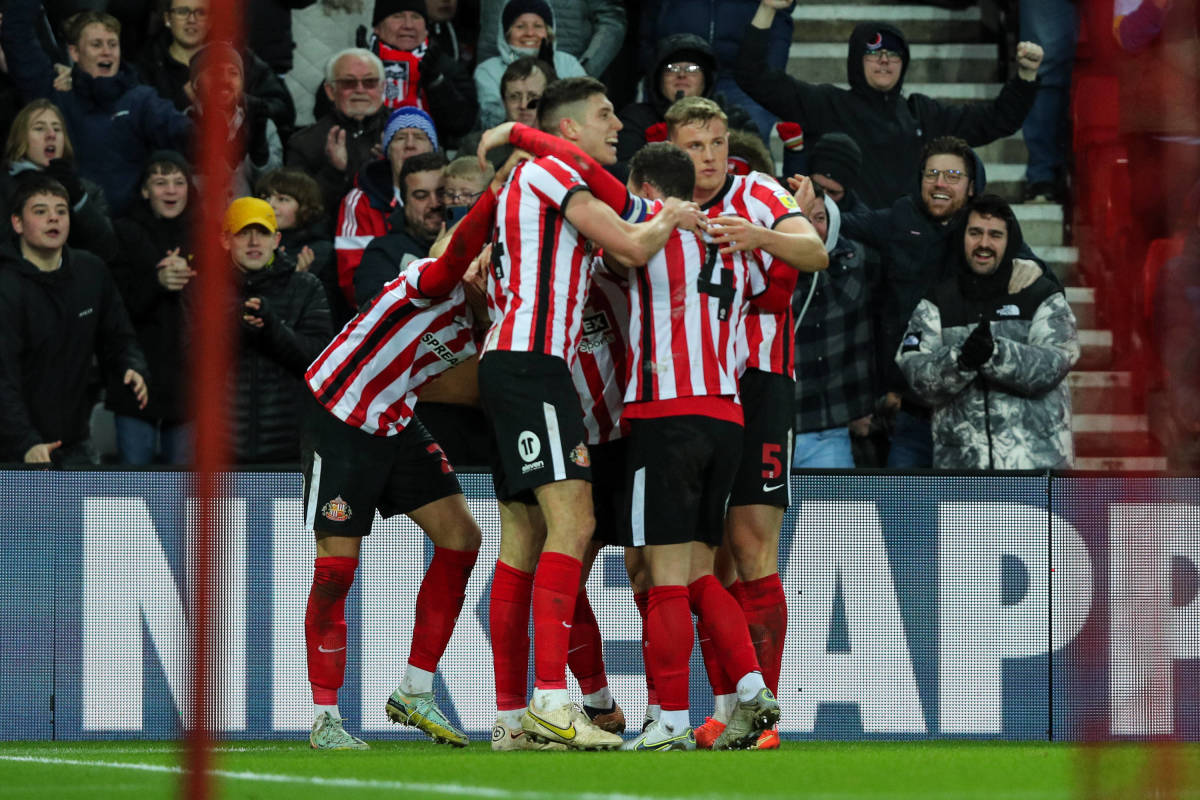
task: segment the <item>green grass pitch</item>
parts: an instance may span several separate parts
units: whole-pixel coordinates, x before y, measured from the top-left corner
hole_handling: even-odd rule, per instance
[[[863,800],[970,800],[977,798],[1012,800],[1200,800],[1200,744],[1084,746],[1063,744],[929,741],[902,743],[787,742],[776,752],[618,753],[492,753],[486,742],[474,742],[466,750],[413,741],[376,741],[369,752],[316,752],[302,740],[234,742],[218,745],[214,758],[216,797],[260,800],[320,798],[479,798],[483,800],[660,800],[665,798]],[[0,797],[65,800],[152,799],[177,796],[182,776],[179,746],[170,742],[0,742]]]

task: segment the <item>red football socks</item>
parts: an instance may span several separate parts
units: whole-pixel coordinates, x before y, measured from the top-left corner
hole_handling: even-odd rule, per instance
[[[524,572],[497,560],[491,588],[489,611],[489,628],[493,659],[497,711],[524,709],[527,704],[527,672],[530,643],[528,631],[534,575]]]
[[[413,635],[408,663],[420,669],[434,672],[451,636],[465,597],[465,589],[477,557],[477,551],[460,551],[435,547],[433,557],[424,577],[416,601]]]
[[[603,656],[603,643],[597,621],[585,590],[580,590],[576,597],[567,658],[568,665],[580,686],[582,694],[587,695],[599,691],[608,685]]]
[[[313,580],[305,615],[305,632],[308,673],[314,704],[332,706],[337,704],[337,693],[343,682],[346,659],[347,629],[345,618],[345,601],[353,582],[358,559],[343,557],[320,557],[315,560]]]
[[[682,585],[654,586],[649,591],[645,638],[647,645],[644,651],[648,660],[648,672],[653,673],[659,703],[663,711],[687,710],[688,706],[688,688],[689,666],[693,637],[691,614],[688,607],[688,589]]]
[[[691,608],[705,628],[728,677],[734,686],[744,675],[760,670],[743,613],[737,602],[712,574],[697,579],[687,587]]]
[[[648,656],[647,621],[649,591],[634,593],[634,600],[642,622],[641,642],[647,690],[647,705],[659,705],[658,696],[650,665],[650,660]]]
[[[542,552],[534,578],[532,606],[535,648],[535,688],[545,690],[566,689],[566,669],[575,603],[582,567],[579,560],[563,553]]]
[[[787,602],[779,575],[775,573],[759,579],[742,584],[742,596],[739,600],[745,615],[758,661],[762,668],[764,681],[773,694],[778,695],[778,687],[787,623]]]
[[[700,646],[706,672],[711,687],[715,696],[731,694],[736,691],[736,681],[726,675],[721,656],[712,638],[703,622],[697,619],[696,626],[697,636]]]

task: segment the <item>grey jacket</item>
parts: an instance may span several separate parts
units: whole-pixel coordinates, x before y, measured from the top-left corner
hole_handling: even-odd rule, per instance
[[[1080,356],[1075,317],[1061,289],[1043,277],[1019,293],[994,295],[990,300],[968,300],[956,275],[938,285],[915,309],[895,359],[914,391],[933,407],[932,428],[935,467],[943,469],[1069,469],[1074,459],[1069,388],[1064,379]],[[990,321],[996,350],[977,372],[961,369],[957,362],[963,343],[985,315]]]
[[[625,10],[620,0],[548,0],[555,18],[554,28],[556,48],[577,58],[589,75],[599,77],[616,56],[624,41],[626,26]],[[509,0],[480,0],[480,32],[490,32],[499,28],[502,10]],[[481,63],[487,59],[498,55],[497,44],[488,33],[481,33],[476,62]]]

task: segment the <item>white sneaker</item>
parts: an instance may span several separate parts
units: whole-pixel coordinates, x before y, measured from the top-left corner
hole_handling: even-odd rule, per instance
[[[671,733],[664,727],[660,721],[654,721],[636,738],[623,744],[620,749],[630,751],[667,751],[674,750],[691,751],[697,749],[697,744],[693,729],[689,727],[678,733]]]
[[[561,743],[570,749],[589,750],[615,749],[623,744],[622,738],[615,734],[604,731],[591,722],[587,716],[578,705],[569,702],[548,711],[537,711],[531,704],[521,718],[522,727],[526,734],[538,741]]]
[[[319,715],[314,722],[310,736],[310,744],[313,749],[342,750],[368,750],[370,745],[345,731],[341,719],[334,717],[327,711]]]
[[[520,727],[510,728],[499,718],[493,726],[491,748],[495,751],[534,750],[566,750],[567,746],[556,742],[540,742],[533,739]]]

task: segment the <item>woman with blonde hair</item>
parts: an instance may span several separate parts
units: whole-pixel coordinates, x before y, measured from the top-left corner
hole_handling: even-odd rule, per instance
[[[107,261],[116,254],[117,242],[103,190],[96,184],[79,176],[74,164],[74,154],[62,113],[54,103],[46,99],[36,99],[24,106],[17,114],[9,130],[4,153],[4,169],[0,170],[0,197],[6,212],[23,174],[41,172],[58,180],[68,192],[71,209],[68,245],[75,248],[87,250]]]

